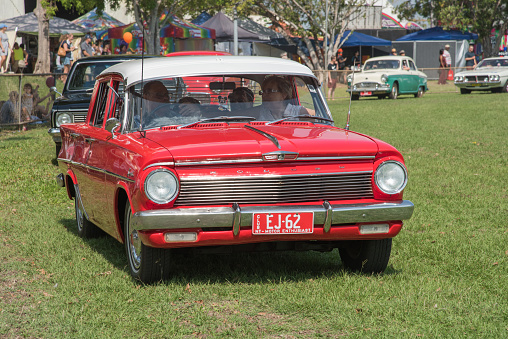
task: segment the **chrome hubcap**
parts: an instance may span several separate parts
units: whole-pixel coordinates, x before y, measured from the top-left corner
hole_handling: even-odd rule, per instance
[[[76,215],[77,227],[79,231],[81,231],[83,227],[83,217],[84,219],[83,213],[80,206],[78,197],[75,197],[76,201],[75,205],[76,211]]]
[[[131,230],[130,217],[127,217],[128,220],[126,220],[128,230],[128,234],[127,238],[129,253],[130,260],[132,267],[135,271],[138,271],[141,265],[141,241],[138,234],[137,230]],[[130,215],[130,213],[127,214]]]

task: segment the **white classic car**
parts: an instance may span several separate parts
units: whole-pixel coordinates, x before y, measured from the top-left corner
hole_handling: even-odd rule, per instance
[[[380,100],[388,96],[392,99],[397,99],[399,94],[412,94],[416,97],[421,97],[428,90],[427,83],[427,76],[422,72],[418,70],[414,62],[410,57],[402,56],[384,56],[369,58],[365,63],[360,72],[347,75],[348,87],[347,92],[351,92],[352,100],[358,100],[360,96],[377,96]]]
[[[491,91],[494,93],[499,92],[508,93],[508,58],[496,57],[483,59],[474,70],[470,70],[458,73],[455,75],[454,80],[455,85],[460,88],[460,94],[468,94],[472,91]]]

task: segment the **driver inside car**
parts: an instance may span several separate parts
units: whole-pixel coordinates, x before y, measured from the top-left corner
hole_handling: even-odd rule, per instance
[[[144,101],[143,114],[143,123],[145,126],[149,126],[153,123],[155,119],[160,118],[165,116],[163,106],[170,103],[169,94],[167,89],[162,82],[155,80],[156,81],[151,81],[145,84],[143,88],[143,97]]]

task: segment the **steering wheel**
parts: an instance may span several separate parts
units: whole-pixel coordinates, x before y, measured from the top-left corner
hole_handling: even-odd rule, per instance
[[[172,104],[163,104],[151,111],[150,116],[157,117],[176,117],[181,115],[178,112],[174,110],[174,108]]]

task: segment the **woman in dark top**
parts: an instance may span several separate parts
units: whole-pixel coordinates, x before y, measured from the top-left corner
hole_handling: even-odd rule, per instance
[[[446,59],[444,55],[444,49],[440,49],[439,54],[439,79],[437,84],[439,85],[442,84],[442,85],[446,84],[447,74],[447,66]]]

